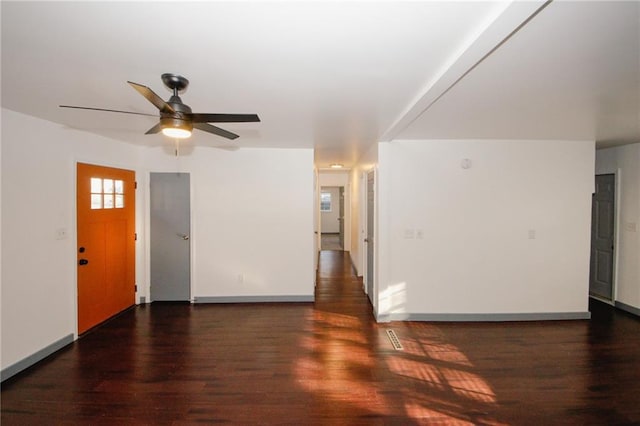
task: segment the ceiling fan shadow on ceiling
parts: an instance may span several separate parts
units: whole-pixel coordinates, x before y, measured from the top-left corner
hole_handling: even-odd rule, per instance
[[[239,135],[208,123],[261,122],[257,114],[197,113],[193,113],[190,107],[182,102],[179,93],[184,91],[190,83],[185,77],[170,73],[166,73],[161,76],[163,82],[173,93],[169,100],[165,101],[148,87],[134,82],[127,81],[133,88],[155,106],[159,111],[159,122],[144,134],[155,134],[161,132],[166,136],[176,139],[184,139],[190,137],[193,129],[196,129],[223,137],[232,140],[237,139]],[[157,116],[152,114],[128,111],[89,107],[66,105],[59,105],[59,107],[77,109],[150,116]]]

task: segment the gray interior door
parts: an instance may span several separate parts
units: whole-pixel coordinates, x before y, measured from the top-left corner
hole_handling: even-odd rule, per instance
[[[338,217],[339,225],[339,241],[340,249],[344,251],[344,187],[339,187],[339,213]]]
[[[150,233],[151,301],[190,301],[190,175],[186,173],[150,173]]]
[[[611,174],[597,175],[595,185],[596,191],[593,195],[592,210],[591,248],[590,271],[590,284],[589,288],[590,294],[611,300],[613,296],[613,270],[615,203],[615,175]]]
[[[374,171],[368,173],[367,178],[367,235],[366,239],[367,245],[367,294],[373,306],[374,303],[373,295],[374,293]]]

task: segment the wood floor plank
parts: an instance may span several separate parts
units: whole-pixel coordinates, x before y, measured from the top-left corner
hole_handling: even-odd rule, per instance
[[[321,254],[315,303],[191,305],[185,304],[156,304],[134,308],[102,325],[54,355],[2,384],[1,425],[70,424],[293,424],[330,425],[515,424],[640,424],[640,320],[600,302],[591,301],[592,320],[509,323],[437,323],[403,322],[376,324],[360,279],[354,276],[347,252],[324,250]],[[405,350],[394,350],[385,332],[391,327],[397,334]]]

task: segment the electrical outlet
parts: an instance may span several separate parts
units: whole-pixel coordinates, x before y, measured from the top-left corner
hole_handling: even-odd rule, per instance
[[[528,239],[536,239],[536,230],[532,229],[531,228],[528,232]]]
[[[243,283],[244,281],[244,275],[241,273],[239,273],[237,279],[238,279],[238,283]]]

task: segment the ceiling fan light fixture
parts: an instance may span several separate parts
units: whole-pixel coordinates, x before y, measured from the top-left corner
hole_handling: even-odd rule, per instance
[[[185,139],[191,136],[193,127],[191,123],[177,118],[166,117],[161,119],[161,132],[166,136],[172,138],[181,139]]]
[[[192,132],[191,131],[186,129],[180,128],[167,127],[162,129],[162,133],[166,136],[172,138],[181,139],[185,139],[190,137]]]

